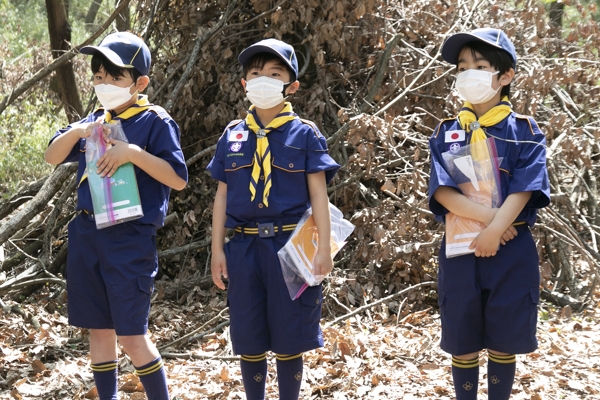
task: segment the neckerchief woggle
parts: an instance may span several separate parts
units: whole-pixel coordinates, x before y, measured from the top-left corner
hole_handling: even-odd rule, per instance
[[[261,169],[264,176],[263,204],[268,208],[268,197],[272,186],[271,171],[271,156],[267,134],[273,130],[278,128],[288,122],[298,118],[292,108],[291,103],[285,102],[282,110],[267,126],[263,128],[259,125],[259,121],[255,114],[255,105],[251,106],[245,120],[247,127],[256,134],[257,139],[256,150],[254,156],[254,160],[250,183],[249,187],[251,195],[251,201],[255,200],[256,190],[261,174]]]
[[[478,119],[471,103],[465,102],[457,117],[462,128],[467,132],[471,132],[471,138],[469,143],[472,144],[488,139],[483,128],[492,126],[504,120],[512,111],[512,107],[507,96],[504,96],[498,104],[489,110]],[[478,161],[484,159],[489,156],[480,146],[472,146],[471,150],[471,154],[474,160]]]

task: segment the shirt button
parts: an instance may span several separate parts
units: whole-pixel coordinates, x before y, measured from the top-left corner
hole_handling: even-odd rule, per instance
[[[292,164],[291,162],[289,165],[289,168],[293,168],[294,166],[293,162]]]
[[[260,177],[260,180],[264,180],[264,176],[262,174]]]
[[[236,162],[232,163],[232,167],[236,167],[236,163],[234,163]]]
[[[319,304],[319,299],[316,299],[315,302],[317,304]]]
[[[258,206],[258,207],[262,209],[264,207],[263,203],[259,203]]]

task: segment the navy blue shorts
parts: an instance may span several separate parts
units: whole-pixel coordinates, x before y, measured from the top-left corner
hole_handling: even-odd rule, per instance
[[[518,236],[503,245],[494,257],[478,258],[472,254],[451,258],[445,258],[445,240],[441,246],[439,258],[438,296],[442,328],[441,349],[454,355],[463,355],[486,349],[513,354],[522,354],[534,351],[537,347],[536,331],[537,317],[537,306],[539,302],[539,261],[537,249],[527,225],[517,226]]]
[[[98,230],[94,221],[84,214],[79,214],[68,226],[69,237],[67,271],[68,309],[69,324],[90,329],[115,329],[117,335],[144,335],[147,331],[151,296],[154,286],[154,278],[158,270],[155,236],[140,234],[132,223],[124,223]]]
[[[289,233],[267,238],[261,238],[256,235],[237,233],[225,246],[225,250],[229,281],[228,286],[228,301],[230,317],[230,332],[234,353],[241,355],[258,354],[269,351],[281,354],[295,354],[323,346],[323,338],[320,326],[322,298],[321,286],[309,287],[297,300],[292,301],[283,278],[277,252],[287,241]]]

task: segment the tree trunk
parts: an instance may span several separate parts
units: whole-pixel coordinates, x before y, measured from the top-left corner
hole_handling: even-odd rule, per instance
[[[86,28],[91,26],[93,25],[99,10],[102,3],[102,0],[92,0],[90,7],[87,12],[85,20]]]
[[[48,27],[53,58],[57,58],[70,48],[71,36],[71,28],[69,24],[65,7],[63,0],[46,0],[46,6],[48,18]],[[70,62],[56,70],[57,79],[61,96],[69,122],[73,122],[78,120],[82,117],[83,107],[79,95],[72,64]]]
[[[117,17],[115,21],[116,23],[116,27],[118,31],[129,31],[131,28],[131,23],[130,12],[129,7],[126,7]],[[122,0],[115,0],[115,6],[118,6],[121,1]]]
[[[549,6],[549,11],[550,25],[555,36],[556,37],[560,37],[562,29],[564,12],[565,3],[562,1],[552,1]]]

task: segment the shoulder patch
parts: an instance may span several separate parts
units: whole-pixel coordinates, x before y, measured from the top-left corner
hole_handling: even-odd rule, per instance
[[[538,125],[532,116],[529,116],[515,113],[515,118],[522,120],[525,120],[528,124],[530,131],[532,135],[543,135],[543,134]]]
[[[437,138],[438,135],[443,125],[444,124],[448,122],[456,122],[456,117],[452,117],[452,118],[443,118],[437,126],[432,136],[433,138]]]
[[[300,121],[304,124],[309,126],[313,131],[318,138],[324,137],[323,136],[317,127],[312,121],[305,119],[299,118]]]
[[[154,113],[162,119],[164,120],[166,118],[170,118],[170,116],[167,111],[163,108],[159,106],[155,105],[151,105],[148,110]]]
[[[225,136],[230,129],[233,128],[243,122],[245,121],[241,119],[235,119],[237,120],[233,120],[227,125],[219,138],[219,140],[224,136]]]
[[[245,120],[239,119],[235,119],[237,120],[233,120],[226,126],[225,130],[227,130],[234,127],[235,126],[243,122]]]

